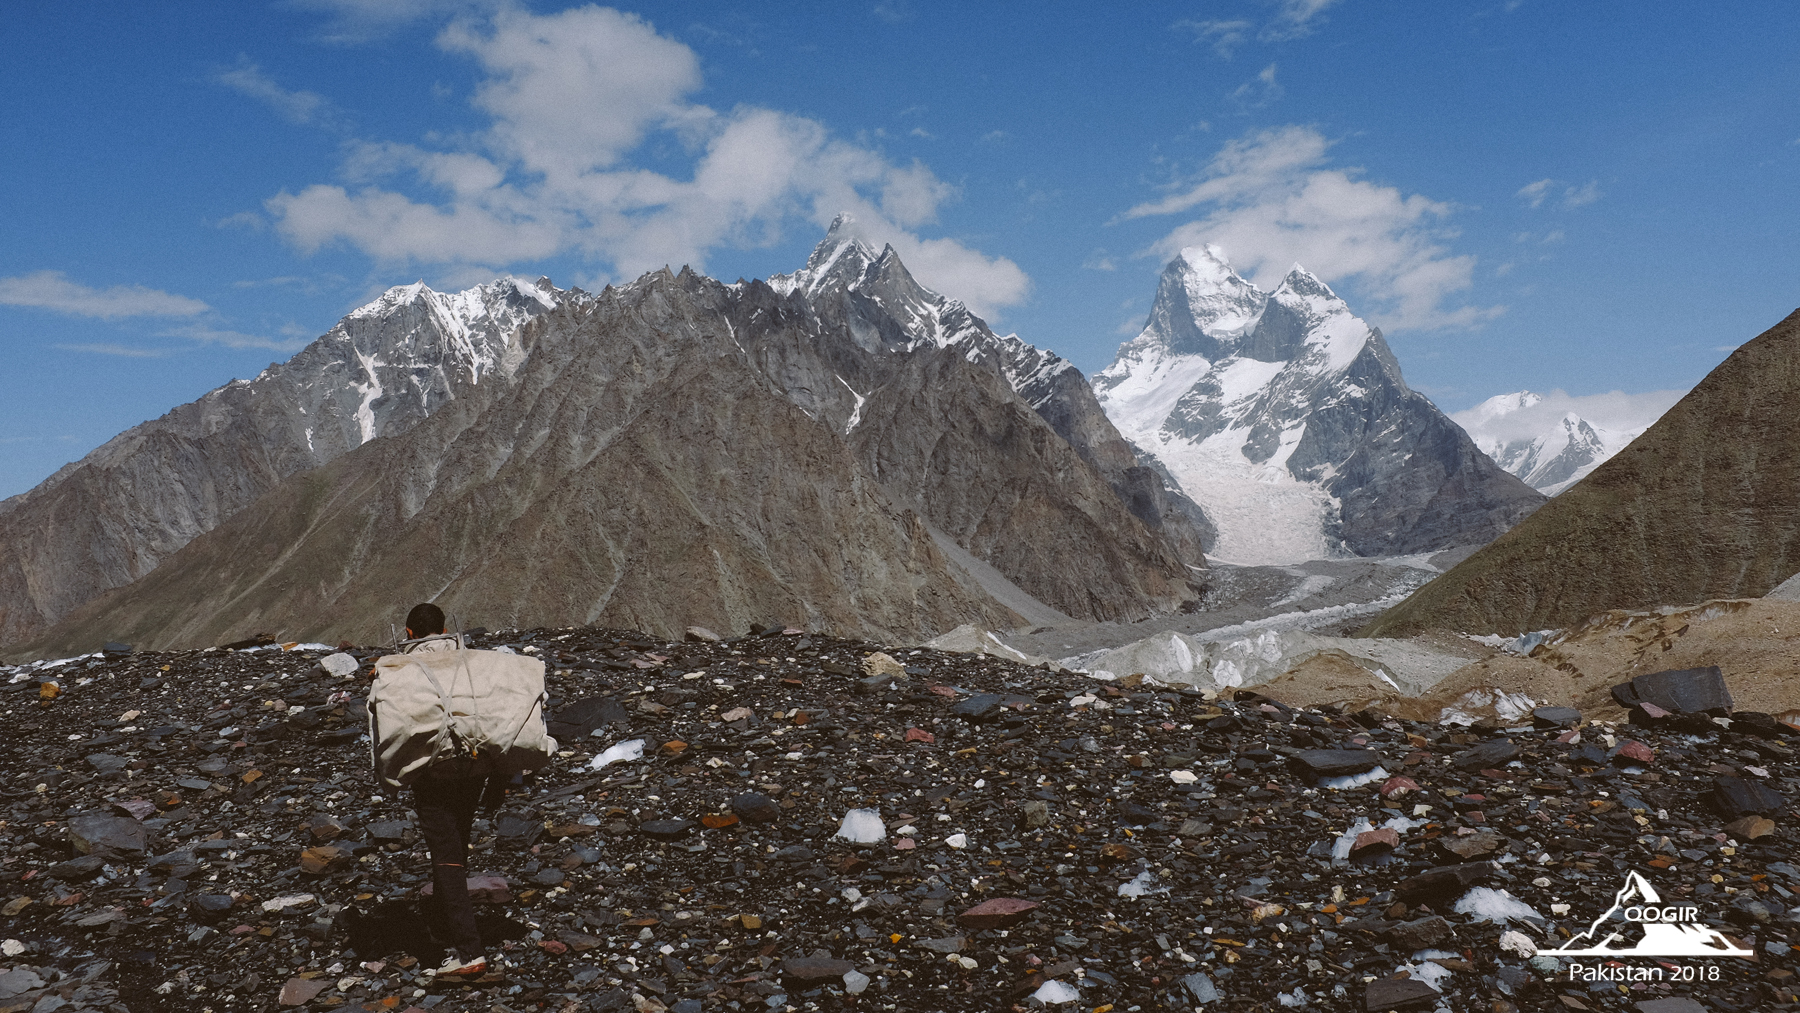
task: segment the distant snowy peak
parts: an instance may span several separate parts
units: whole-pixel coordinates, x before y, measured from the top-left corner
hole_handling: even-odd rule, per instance
[[[1497,468],[1477,461],[1467,438],[1425,398],[1410,390],[1380,331],[1358,317],[1328,285],[1298,264],[1267,294],[1233,270],[1220,247],[1185,248],[1164,270],[1145,327],[1093,381],[1103,409],[1124,436],[1177,482],[1219,530],[1214,555],[1238,563],[1285,563],[1330,556],[1386,554],[1486,541],[1516,519],[1513,500],[1538,500],[1517,482],[1488,501],[1468,531],[1439,515],[1431,497],[1457,470]],[[1488,518],[1496,509],[1508,519]]]
[[[1478,446],[1508,472],[1547,495],[1554,496],[1576,483],[1644,432],[1648,425],[1626,429],[1605,429],[1573,411],[1535,410],[1546,402],[1542,395],[1527,390],[1494,396],[1471,409],[1451,416],[1467,431]]]

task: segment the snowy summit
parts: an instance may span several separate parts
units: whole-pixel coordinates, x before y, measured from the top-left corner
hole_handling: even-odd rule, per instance
[[[1227,562],[1269,564],[1337,556],[1402,554],[1486,542],[1535,508],[1542,499],[1498,469],[1423,395],[1409,389],[1386,342],[1320,279],[1296,264],[1273,292],[1265,292],[1233,271],[1223,249],[1208,245],[1184,249],[1165,269],[1147,325],[1093,381],[1108,417],[1141,455],[1154,459],[1181,491],[1199,504],[1219,533],[1210,554]]]

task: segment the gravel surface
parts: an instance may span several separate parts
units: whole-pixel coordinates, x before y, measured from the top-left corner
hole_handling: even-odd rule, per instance
[[[1538,727],[1456,729],[1115,684],[978,657],[831,639],[778,629],[721,642],[666,643],[624,630],[515,630],[473,640],[544,657],[562,755],[480,824],[473,866],[484,934],[503,963],[479,983],[439,984],[419,972],[439,959],[415,912],[429,866],[404,798],[371,778],[360,700],[373,650],[353,651],[357,673],[322,647],[108,655],[0,671],[0,854],[0,1012],[311,1009],[536,1011],[887,1010],[1081,1010],[1445,1009],[1766,1010],[1793,1004],[1796,931],[1793,730],[1756,715],[1670,717],[1654,728],[1568,725],[1569,714],[1546,714]],[[1545,956],[1603,914],[1634,870],[1748,958],[1622,956],[1618,967],[1662,969],[1662,981],[1571,981],[1571,969],[1607,960]],[[592,769],[593,756],[636,739],[643,756]]]

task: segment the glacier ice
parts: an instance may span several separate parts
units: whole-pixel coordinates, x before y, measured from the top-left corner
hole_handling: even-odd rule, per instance
[[[1053,1005],[1074,1002],[1080,1000],[1080,994],[1075,988],[1061,981],[1055,980],[1045,981],[1032,995],[1033,998],[1047,1005]]]
[[[1118,896],[1135,898],[1169,892],[1169,887],[1160,885],[1155,875],[1146,869],[1132,880],[1119,886],[1117,890]]]
[[[886,836],[885,825],[878,811],[874,809],[851,809],[843,816],[840,827],[834,836],[857,844],[870,844],[882,841]]]
[[[606,749],[589,763],[590,769],[598,770],[616,762],[637,760],[642,758],[645,746],[645,739],[635,739],[618,743]]]
[[[1485,887],[1474,887],[1454,904],[1453,909],[1456,913],[1473,915],[1479,920],[1503,923],[1510,921],[1535,921],[1541,923],[1546,920],[1543,915],[1505,890]]]

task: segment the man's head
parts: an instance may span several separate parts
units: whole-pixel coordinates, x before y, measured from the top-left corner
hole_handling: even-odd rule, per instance
[[[445,615],[439,607],[430,603],[420,603],[412,608],[406,620],[406,629],[407,639],[414,639],[446,633]]]

